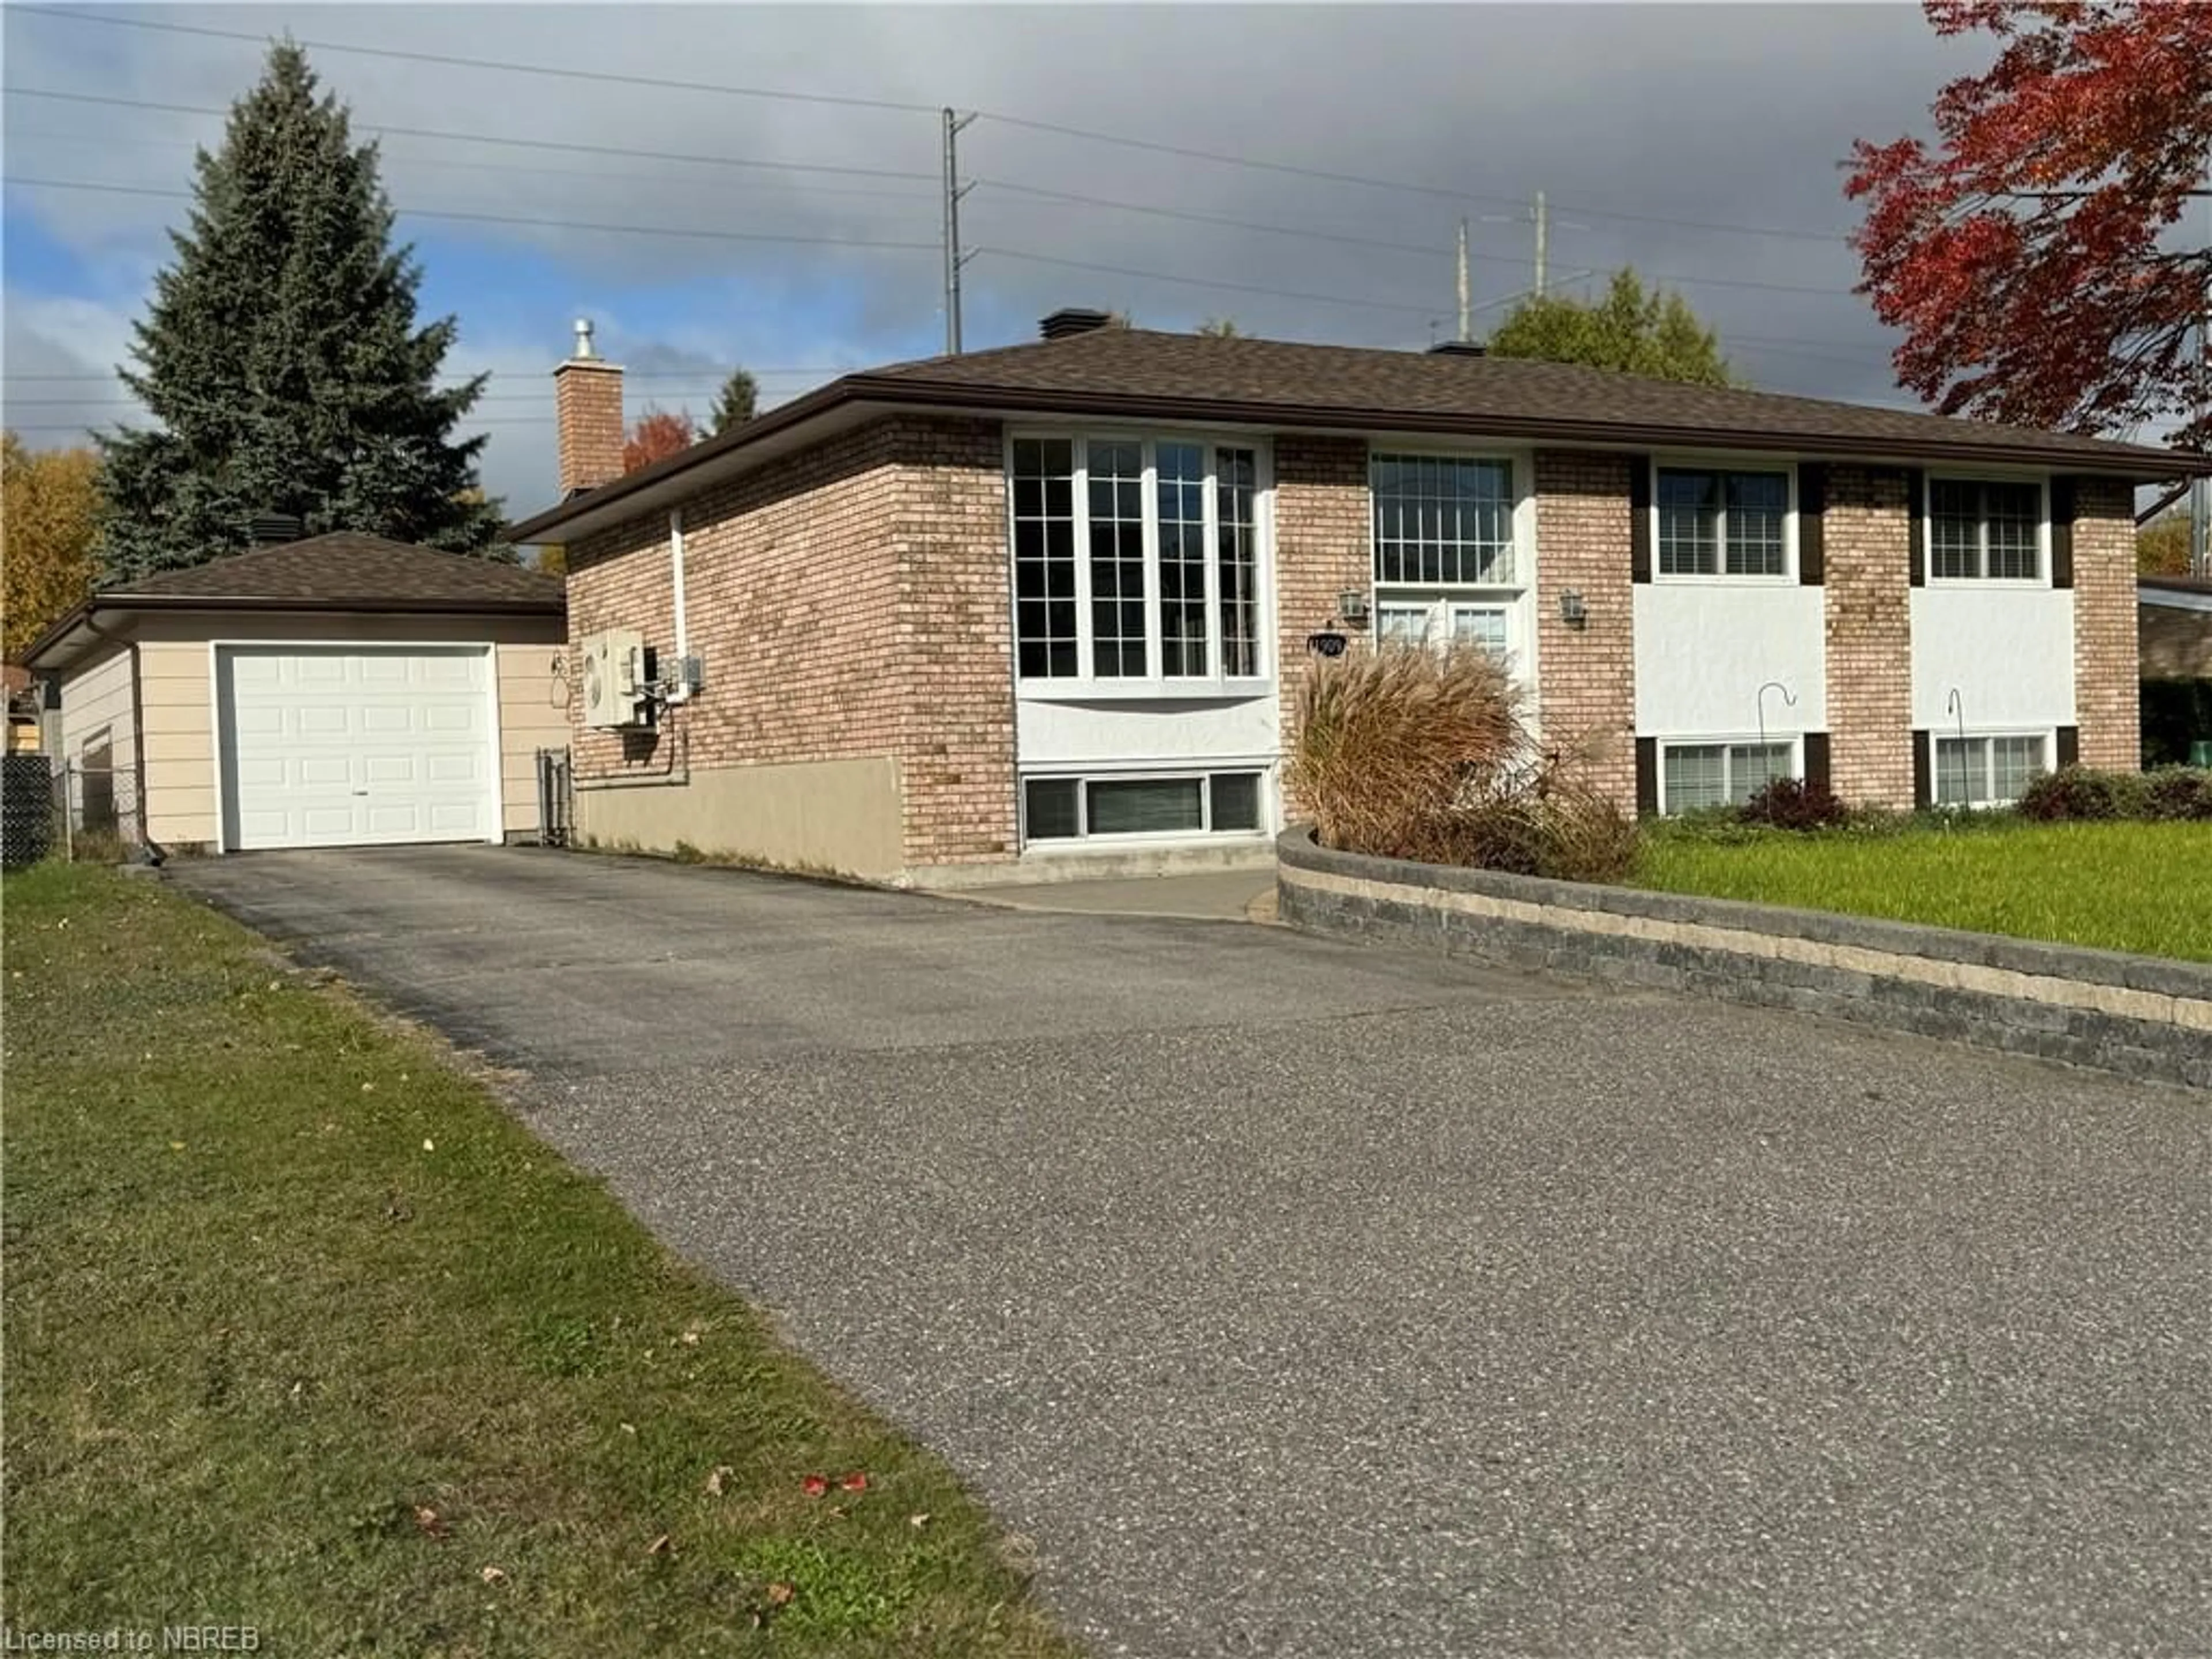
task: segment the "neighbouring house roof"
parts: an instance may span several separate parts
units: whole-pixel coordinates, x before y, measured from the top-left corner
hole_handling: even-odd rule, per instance
[[[2212,611],[2212,580],[2171,576],[2139,576],[2137,580],[2138,603],[2165,608]]]
[[[100,591],[53,626],[24,656],[32,669],[58,669],[101,637],[96,619],[101,612],[248,611],[369,614],[561,615],[566,604],[562,580],[524,567],[341,531],[243,552],[186,568],[162,572]]]
[[[583,533],[617,521],[606,510],[620,503],[639,512],[672,496],[662,485],[702,467],[697,484],[850,423],[854,416],[901,409],[1217,422],[1285,429],[1400,432],[1616,447],[1783,450],[1826,457],[2053,466],[2148,481],[2212,471],[2212,460],[2168,450],[1980,422],[1747,390],[1695,386],[1575,366],[1457,354],[1343,347],[1102,327],[1073,336],[856,372],[716,437],[518,523],[507,533],[519,543]]]

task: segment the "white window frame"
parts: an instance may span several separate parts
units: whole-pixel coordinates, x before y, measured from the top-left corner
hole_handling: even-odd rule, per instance
[[[1649,507],[1645,509],[1650,557],[1650,580],[1654,585],[1720,586],[1784,587],[1800,584],[1800,544],[1798,461],[1795,457],[1750,452],[1675,452],[1652,455],[1648,465]],[[1661,561],[1659,475],[1663,471],[1759,473],[1779,473],[1784,477],[1786,492],[1784,520],[1784,570],[1778,574],[1728,572],[1724,502],[1721,507],[1718,555],[1721,568],[1714,573],[1664,572]]]
[[[2051,526],[2050,478],[2047,473],[1991,470],[1963,471],[1926,471],[1921,481],[1919,511],[1923,529],[1923,581],[1928,586],[1984,591],[2002,590],[2031,591],[2050,588],[2051,574]],[[2032,577],[1992,577],[1982,573],[1967,576],[1938,575],[1936,568],[1936,534],[1933,498],[1936,484],[2033,484],[2038,494],[2037,574]],[[1988,568],[1988,528],[1985,507],[1979,519],[1977,558],[1981,572]],[[2026,732],[1979,734],[1984,735],[2033,735]]]
[[[2021,728],[1971,729],[1962,734],[1955,730],[1930,729],[1929,735],[1929,803],[1931,808],[1947,811],[1979,811],[2002,810],[2015,805],[2020,796],[1996,797],[1987,793],[1992,786],[1994,769],[1994,743],[2000,740],[2033,740],[2039,744],[2040,759],[2031,768],[2030,777],[2054,770],[2056,733],[2054,728]],[[1945,800],[1941,797],[1942,744],[1962,741],[1981,747],[1978,781],[1972,786],[1982,792],[1962,800]]]
[[[1383,611],[1419,607],[1427,613],[1423,641],[1440,647],[1455,637],[1454,615],[1461,608],[1502,609],[1507,622],[1506,665],[1517,681],[1532,686],[1534,680],[1534,619],[1529,608],[1535,590],[1537,557],[1533,453],[1527,449],[1493,445],[1454,446],[1404,442],[1385,436],[1367,440],[1366,572],[1371,616],[1369,637],[1378,645],[1384,642]],[[1509,556],[1511,580],[1502,582],[1452,583],[1389,582],[1376,577],[1375,465],[1383,457],[1503,463],[1509,470],[1511,539]]]
[[[1668,817],[1679,816],[1680,811],[1668,798],[1666,762],[1670,750],[1719,747],[1723,751],[1723,784],[1729,798],[1717,805],[1686,809],[1694,811],[1731,810],[1742,804],[1734,799],[1733,760],[1729,751],[1737,747],[1783,746],[1789,750],[1788,775],[1802,781],[1805,776],[1803,733],[1768,731],[1764,736],[1755,732],[1725,734],[1687,733],[1656,738],[1656,776],[1660,815]]]
[[[1277,832],[1273,762],[1264,757],[1247,757],[1179,765],[1126,765],[1041,766],[1024,771],[1018,779],[1018,807],[1021,849],[1045,855],[1056,850],[1101,846],[1209,843],[1246,838],[1262,841]],[[1089,828],[1089,787],[1092,783],[1129,781],[1162,782],[1193,780],[1200,780],[1201,829],[1177,830],[1097,833]],[[1033,839],[1030,833],[1027,793],[1032,782],[1068,781],[1075,783],[1079,830],[1077,835]],[[1220,774],[1255,775],[1259,823],[1255,829],[1215,830],[1212,823],[1213,810],[1211,775]]]
[[[1265,696],[1276,685],[1274,483],[1271,444],[1265,434],[1237,431],[1200,431],[1106,421],[1049,427],[1008,427],[1002,447],[1012,669],[1018,697],[1031,701],[1155,700]],[[1030,678],[1021,674],[1013,475],[1014,445],[1018,441],[1066,441],[1072,445],[1074,470],[1071,486],[1074,546],[1076,625],[1079,675]],[[1092,439],[1138,443],[1143,447],[1142,489],[1146,668],[1145,676],[1097,676],[1089,528],[1089,444]],[[1164,671],[1157,448],[1160,443],[1195,445],[1206,453],[1208,466],[1204,506],[1206,544],[1206,597],[1208,674],[1169,677]],[[1259,672],[1244,676],[1225,675],[1222,634],[1220,532],[1212,452],[1220,448],[1244,449],[1254,453],[1255,648]]]

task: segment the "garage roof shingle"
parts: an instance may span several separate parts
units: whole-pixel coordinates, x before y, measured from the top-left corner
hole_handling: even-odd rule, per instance
[[[558,612],[564,603],[562,580],[522,566],[400,543],[359,532],[338,532],[253,550],[187,568],[161,572],[103,591],[100,598],[113,605],[140,598],[218,605],[234,602],[262,606],[293,600],[321,610],[542,610]]]

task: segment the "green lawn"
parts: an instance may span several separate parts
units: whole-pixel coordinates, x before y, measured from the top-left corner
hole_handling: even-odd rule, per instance
[[[1958,828],[1922,824],[1890,832],[1710,832],[1697,826],[1661,827],[1647,836],[1635,881],[1649,888],[1863,915],[2164,957],[2212,961],[2212,824],[2181,822],[2029,823],[1994,818]]]
[[[790,1654],[1062,1656],[1072,1651],[1026,1600],[1021,1565],[945,1470],[776,1346],[749,1308],[662,1251],[596,1183],[574,1171],[428,1042],[287,971],[249,934],[149,882],[82,866],[46,866],[4,881],[6,1623],[18,1632],[250,1625],[264,1654],[397,1656]]]

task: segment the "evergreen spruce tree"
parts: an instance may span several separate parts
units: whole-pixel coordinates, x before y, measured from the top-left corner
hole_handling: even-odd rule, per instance
[[[731,372],[715,399],[709,418],[709,433],[716,434],[755,418],[758,390],[754,375],[740,366]]]
[[[247,546],[250,521],[261,514],[296,514],[307,535],[348,529],[459,552],[513,553],[492,545],[502,512],[478,487],[477,463],[484,436],[455,441],[453,428],[483,391],[483,377],[441,390],[435,378],[458,331],[451,317],[416,327],[416,300],[422,273],[407,246],[392,246],[393,212],[380,183],[377,147],[351,143],[346,111],[319,88],[304,53],[289,40],[272,47],[261,82],[233,106],[219,152],[200,151],[188,231],[171,234],[177,259],[159,273],[124,377],[161,424],[104,436],[102,560],[110,580],[198,564]]]

